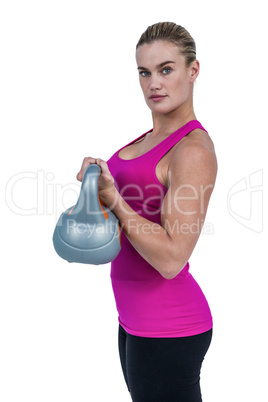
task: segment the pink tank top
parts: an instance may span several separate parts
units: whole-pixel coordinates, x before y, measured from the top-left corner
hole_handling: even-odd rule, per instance
[[[122,231],[121,237],[122,247],[118,256],[111,264],[111,278],[120,324],[129,334],[145,337],[179,337],[195,335],[210,330],[213,324],[209,305],[200,287],[189,271],[189,262],[175,278],[168,280],[162,277],[135,249]],[[152,149],[139,157],[129,160],[122,159],[118,156],[119,152],[123,147],[108,160],[108,166],[115,180],[115,185],[121,195],[136,213],[155,223],[161,224],[161,204],[167,190],[158,180],[155,171],[156,166],[160,159],[182,138],[194,129],[199,128],[206,131],[198,121],[192,120],[166,138]],[[145,136],[147,132],[125,146],[130,145]]]

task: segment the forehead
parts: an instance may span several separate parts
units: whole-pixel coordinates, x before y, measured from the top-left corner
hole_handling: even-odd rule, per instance
[[[180,55],[178,46],[172,43],[164,41],[156,41],[150,44],[146,44],[139,46],[136,52],[136,58],[138,66],[149,67],[153,67],[160,64],[165,61],[170,61],[179,62],[184,57]]]

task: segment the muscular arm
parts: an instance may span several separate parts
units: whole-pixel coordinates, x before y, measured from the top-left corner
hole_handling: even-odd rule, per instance
[[[216,157],[212,143],[202,139],[191,138],[178,146],[172,157],[168,171],[168,190],[163,201],[161,211],[161,226],[138,215],[124,200],[113,185],[108,188],[99,191],[100,196],[104,202],[116,215],[123,231],[133,246],[146,261],[151,265],[166,279],[172,279],[183,269],[193,251],[200,234],[205,217],[210,197],[215,183],[217,168]],[[104,177],[108,182],[109,171],[106,163],[102,162],[101,166]]]

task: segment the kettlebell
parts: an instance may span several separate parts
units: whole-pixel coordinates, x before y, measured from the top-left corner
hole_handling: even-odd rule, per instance
[[[74,262],[81,263],[98,265],[110,262],[116,258],[120,251],[121,247],[121,231],[118,220],[112,211],[104,205],[98,194],[98,182],[101,169],[99,165],[95,164],[91,164],[85,171],[78,200],[75,206],[71,207],[62,213],[56,225],[53,236],[53,242],[55,250],[60,257],[70,262]]]

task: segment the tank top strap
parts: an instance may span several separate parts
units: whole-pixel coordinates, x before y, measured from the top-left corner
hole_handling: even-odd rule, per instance
[[[177,143],[185,136],[195,129],[199,128],[207,132],[200,122],[196,120],[192,120],[187,123],[183,126],[174,132],[165,139],[154,148],[153,148],[151,156],[157,164],[160,159]]]
[[[153,130],[152,128],[151,130],[149,130],[141,135],[135,139],[131,141],[119,149],[117,152],[118,153],[124,148],[129,147],[127,146],[131,145],[147,135],[147,134]]]

